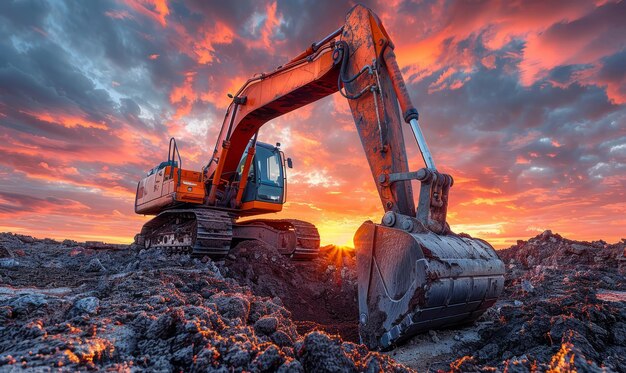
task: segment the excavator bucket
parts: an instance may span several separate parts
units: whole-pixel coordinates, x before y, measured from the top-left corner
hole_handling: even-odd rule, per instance
[[[495,303],[504,286],[504,266],[491,246],[484,241],[455,235],[440,236],[431,232],[418,233],[368,222],[361,226],[355,236],[357,267],[359,281],[358,292],[360,319],[360,330],[362,341],[371,348],[387,349],[402,342],[417,333],[440,327],[471,322],[480,316],[484,311]]]
[[[444,326],[450,326],[472,322],[495,303],[504,286],[504,265],[491,245],[482,240],[452,233],[444,221],[436,222],[432,219],[445,204],[434,206],[429,205],[433,195],[432,179],[421,181],[427,185],[422,190],[417,217],[412,217],[387,211],[380,225],[367,220],[357,231],[354,240],[357,261],[360,334],[363,342],[370,348],[389,349],[418,333]],[[421,178],[426,172],[445,180],[450,176],[422,169]],[[447,203],[447,187],[438,191]],[[420,214],[419,209],[430,209],[430,214]]]

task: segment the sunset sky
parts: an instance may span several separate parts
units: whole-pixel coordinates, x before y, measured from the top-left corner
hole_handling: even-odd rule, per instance
[[[130,242],[147,218],[133,213],[136,182],[166,157],[168,138],[176,136],[186,168],[200,169],[210,155],[231,93],[253,74],[272,70],[343,24],[346,12],[355,4],[350,1],[178,1],[156,0],[95,1],[7,1],[0,1],[0,230],[45,237]],[[380,17],[396,46],[396,54],[438,167],[456,178],[450,193],[449,221],[453,230],[484,238],[497,247],[506,247],[548,229],[572,239],[617,241],[626,235],[626,1],[382,1],[365,1]],[[289,175],[288,202],[276,217],[294,217],[317,224],[324,244],[351,245],[354,232],[365,219],[379,222],[383,211],[346,102],[340,95],[334,95],[268,123],[260,131],[261,142],[278,143],[295,164]],[[405,132],[412,171],[424,166],[410,132]]]

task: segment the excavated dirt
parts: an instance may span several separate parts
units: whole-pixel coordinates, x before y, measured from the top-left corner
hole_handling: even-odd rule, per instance
[[[368,351],[365,347],[316,330],[300,334],[291,314],[278,296],[257,296],[250,291],[254,286],[241,285],[235,279],[224,276],[224,272],[238,273],[241,262],[222,263],[193,259],[186,255],[167,256],[159,250],[136,250],[132,247],[38,240],[25,236],[1,234],[0,245],[7,252],[0,260],[0,371],[24,368],[36,371],[56,370],[69,371],[100,369],[110,371],[157,371],[268,372],[411,371],[384,355]],[[280,256],[273,258],[275,251],[258,245],[243,245],[239,250],[245,259],[247,249],[254,259],[255,247],[262,252],[257,270],[263,279],[263,270],[299,272]],[[321,287],[318,299],[332,299],[342,286],[329,280]],[[263,258],[274,264],[263,266]],[[286,291],[279,287],[275,291],[277,295]],[[300,326],[303,331],[318,328]],[[300,281],[311,280],[296,276]],[[295,297],[284,297],[291,302]]]
[[[355,265],[352,251],[326,246],[319,258],[311,262],[293,262],[280,255],[275,249],[250,242],[240,244],[223,262],[201,261],[185,255],[168,256],[158,250],[137,250],[133,247],[95,243],[60,242],[10,234],[0,234],[0,371],[17,369],[70,371],[96,369],[119,371],[294,371],[327,372],[360,371],[449,371],[453,372],[610,371],[626,372],[626,263],[623,259],[626,242],[610,245],[603,242],[576,242],[548,232],[499,252],[508,267],[505,291],[499,302],[473,325],[422,334],[385,355],[369,351],[358,342]]]
[[[529,241],[519,241],[517,245],[498,253],[508,266],[504,297],[490,313],[493,324],[480,331],[480,340],[472,345],[475,352],[454,362],[452,366],[454,371],[491,371],[489,366],[510,372],[535,370],[544,371],[626,371],[626,283],[623,258],[626,242],[610,245],[603,241],[587,242],[578,242],[566,239],[548,230]]]
[[[295,262],[282,255],[274,248],[249,241],[238,245],[227,258],[223,267],[226,276],[236,279],[238,283],[249,287],[254,294],[264,296],[279,297],[290,312],[299,332],[303,334],[312,330],[323,330],[328,333],[339,334],[345,341],[358,342],[359,338],[358,334],[357,283],[353,250],[331,246],[322,247],[319,258],[312,261],[301,261]]]

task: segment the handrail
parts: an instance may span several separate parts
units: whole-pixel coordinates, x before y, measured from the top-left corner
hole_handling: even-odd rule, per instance
[[[170,178],[174,177],[173,176],[174,168],[173,164],[176,156],[178,157],[178,179],[177,186],[180,186],[181,182],[182,168],[182,160],[174,137],[170,138],[168,153],[168,164],[170,164]]]

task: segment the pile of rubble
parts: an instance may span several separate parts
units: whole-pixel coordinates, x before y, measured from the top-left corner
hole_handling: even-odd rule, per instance
[[[541,371],[626,371],[626,281],[624,274],[623,260],[626,241],[610,245],[603,241],[579,242],[566,239],[548,230],[528,241],[519,241],[517,245],[498,253],[507,265],[507,275],[504,293],[501,299],[482,320],[491,324],[480,330],[480,339],[469,345],[468,355],[456,360],[451,366],[453,371],[490,371],[497,370],[510,372]]]
[[[111,370],[143,369],[151,371],[250,371],[255,372],[278,371],[410,371],[386,356],[368,350],[362,346],[319,331],[313,331],[301,336],[281,298],[253,295],[250,287],[224,275],[229,265],[193,259],[186,255],[167,256],[159,250],[140,250],[90,246],[69,241],[64,243],[2,233],[0,240],[2,249],[0,288],[0,370],[18,367],[37,369],[44,367],[56,367],[69,371],[97,368]],[[271,263],[273,254],[271,250],[263,253]],[[239,272],[233,265],[232,274]]]

